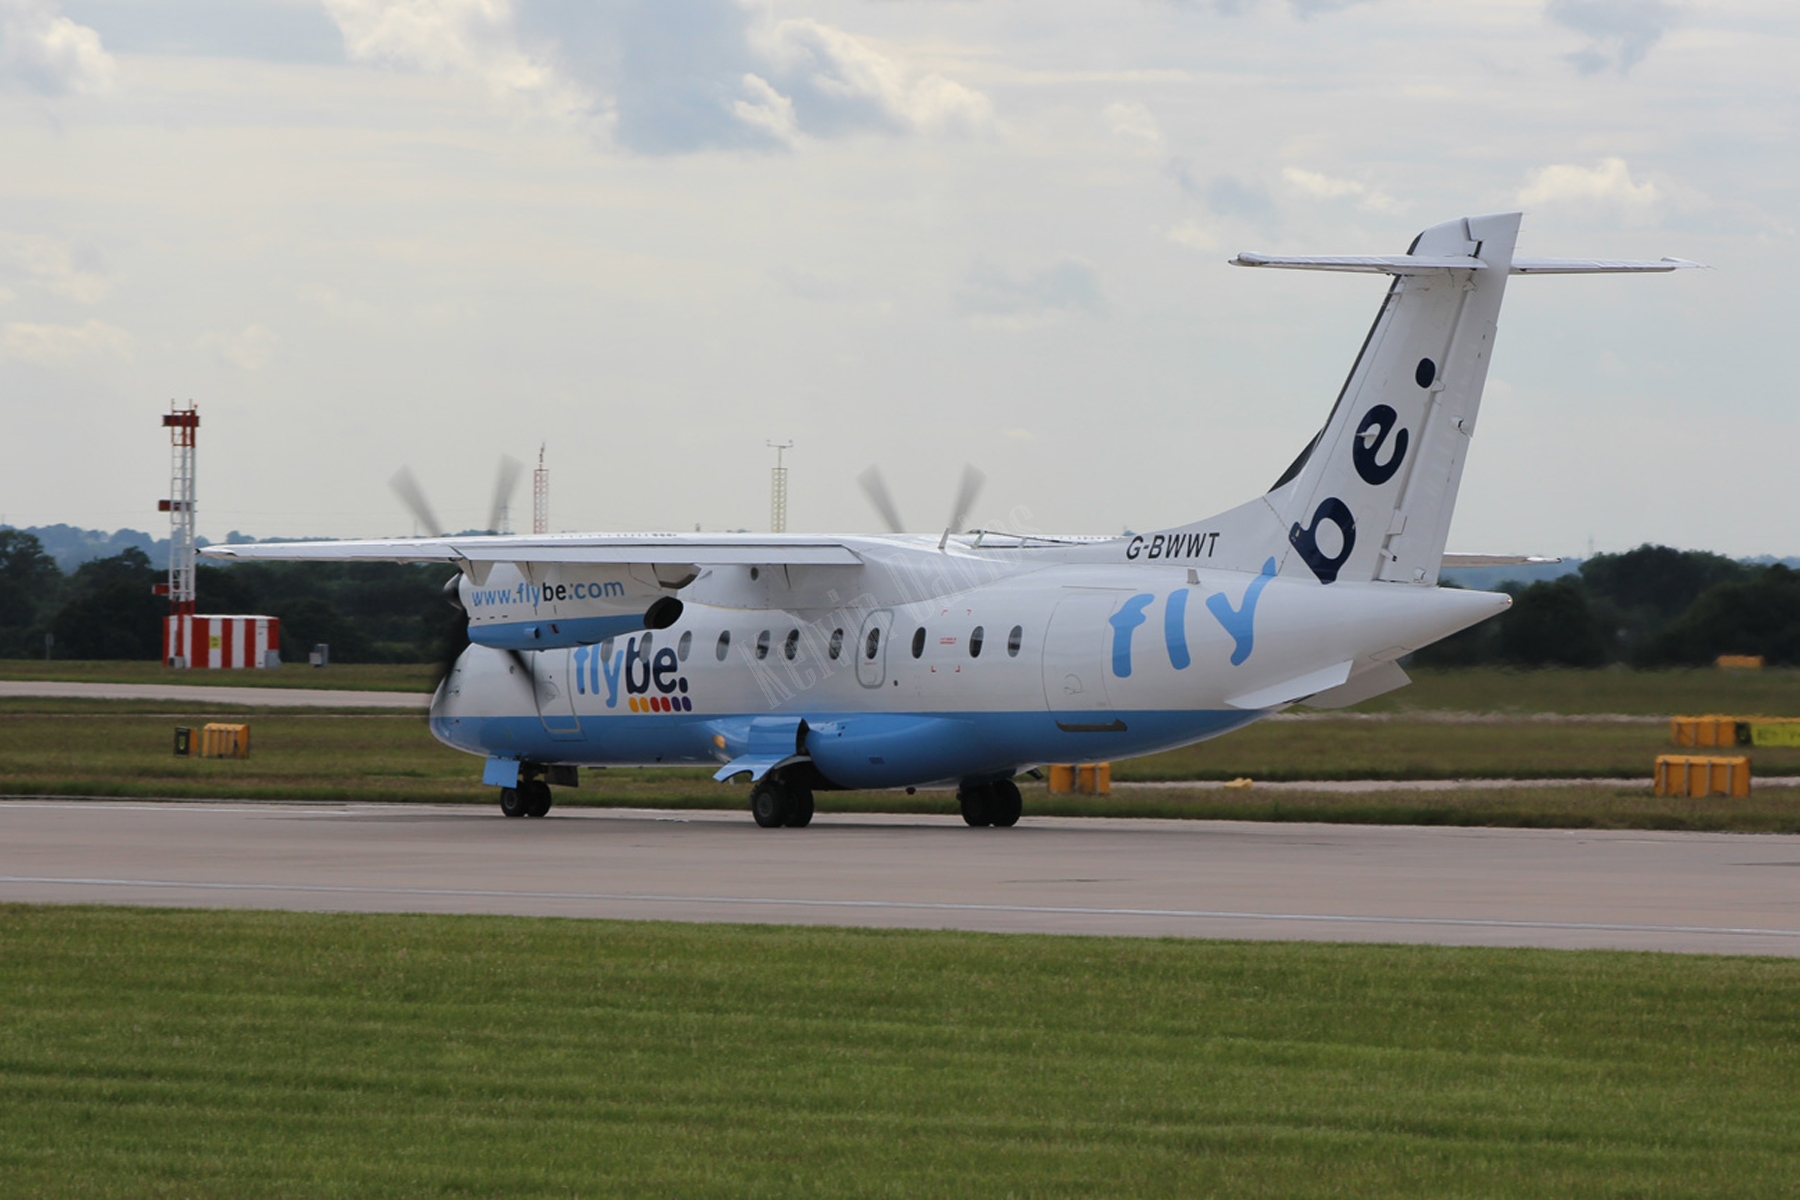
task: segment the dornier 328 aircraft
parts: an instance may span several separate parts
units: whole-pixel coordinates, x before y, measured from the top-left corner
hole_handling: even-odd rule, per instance
[[[1401,656],[1503,611],[1507,596],[1436,587],[1441,566],[1524,561],[1444,554],[1448,529],[1493,350],[1497,316],[1510,275],[1672,271],[1691,262],[1527,259],[1514,255],[1519,213],[1462,218],[1424,230],[1403,256],[1305,257],[1240,254],[1237,266],[1385,273],[1393,280],[1325,424],[1267,493],[1205,521],[1108,539],[966,532],[935,537],[655,534],[457,537],[209,547],[211,558],[450,563],[471,640],[431,700],[430,727],[441,741],[487,759],[484,775],[508,816],[544,815],[554,786],[575,785],[580,766],[715,764],[717,779],[749,776],[751,812],[762,827],[807,825],[815,791],[954,783],[968,824],[1012,826],[1022,811],[1015,776],[1037,764],[1112,761],[1218,736],[1302,701],[1317,707],[1347,706],[1406,684]]]

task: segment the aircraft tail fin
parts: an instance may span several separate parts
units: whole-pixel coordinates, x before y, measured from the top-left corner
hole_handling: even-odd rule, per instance
[[[1331,584],[1340,580],[1436,584],[1468,447],[1478,414],[1509,275],[1665,272],[1700,265],[1681,260],[1525,259],[1514,256],[1521,214],[1505,213],[1451,220],[1422,231],[1404,256],[1279,256],[1244,253],[1232,261],[1240,266],[1381,273],[1393,280],[1324,426],[1264,496],[1203,522],[1135,539],[1126,556],[1180,558],[1259,574],[1273,558],[1278,573]]]
[[[1321,582],[1382,580],[1435,584],[1470,439],[1473,434],[1520,222],[1519,213],[1458,219],[1421,232],[1406,256],[1376,261],[1373,267],[1394,279],[1325,426],[1265,498],[1280,521],[1287,550],[1282,571],[1312,575]]]

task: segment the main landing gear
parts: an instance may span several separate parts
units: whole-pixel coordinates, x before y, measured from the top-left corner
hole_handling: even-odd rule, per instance
[[[811,788],[802,783],[769,775],[753,784],[750,794],[751,811],[758,826],[765,828],[808,826],[814,815],[814,798]]]
[[[964,821],[971,827],[1010,827],[1016,824],[1022,813],[1022,798],[1019,788],[1010,780],[1000,780],[984,784],[965,784],[958,790],[958,799]]]
[[[543,779],[521,779],[516,787],[501,788],[500,793],[500,808],[507,818],[522,817],[541,818],[547,814],[552,805],[551,789]]]

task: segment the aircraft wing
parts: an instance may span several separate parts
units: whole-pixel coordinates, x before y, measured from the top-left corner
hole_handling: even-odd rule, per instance
[[[1447,552],[1442,555],[1442,569],[1467,569],[1489,567],[1525,565],[1549,565],[1562,562],[1561,557],[1549,557],[1507,554],[1460,553]]]
[[[843,540],[795,535],[600,534],[592,535],[476,535],[433,538],[224,544],[205,547],[203,557],[234,561],[321,561],[440,562],[458,565],[508,563],[591,565],[737,565],[856,566],[863,560]]]

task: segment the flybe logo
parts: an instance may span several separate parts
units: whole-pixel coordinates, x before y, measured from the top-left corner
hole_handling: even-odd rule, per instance
[[[470,598],[474,607],[496,607],[514,604],[528,604],[535,608],[542,602],[561,602],[571,600],[598,599],[622,597],[626,594],[624,584],[618,581],[605,581],[534,585],[522,582],[511,588],[486,589],[482,588],[471,589]]]
[[[1261,593],[1276,574],[1277,562],[1270,556],[1260,572],[1247,586],[1242,599],[1235,607],[1221,592],[1206,597],[1206,608],[1233,639],[1234,648],[1229,660],[1234,667],[1246,661],[1254,650],[1254,620]],[[1154,594],[1142,593],[1128,598],[1108,620],[1113,629],[1111,665],[1114,676],[1128,679],[1132,673],[1132,647],[1134,630],[1147,621],[1145,611],[1157,600]],[[1192,662],[1186,635],[1186,611],[1189,589],[1178,589],[1166,598],[1163,615],[1164,639],[1171,666],[1176,670],[1185,670]]]
[[[596,647],[578,646],[573,652],[574,677],[578,693],[600,695],[604,684],[606,708],[617,708],[622,684],[629,711],[648,713],[692,712],[693,704],[688,694],[690,682],[682,672],[679,657],[672,647],[652,649],[647,636],[643,645],[633,636],[622,650],[610,650],[611,640]]]

